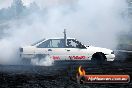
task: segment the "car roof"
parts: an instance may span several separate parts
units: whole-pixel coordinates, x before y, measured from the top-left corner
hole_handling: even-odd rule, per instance
[[[52,38],[48,38],[46,39],[44,38],[39,41],[32,44],[32,46],[35,46],[41,43],[50,39],[65,39],[62,37],[56,37]],[[66,37],[68,38],[66,39],[76,39],[74,38]]]
[[[46,40],[51,39],[64,39],[64,37],[56,37],[52,38],[46,38]],[[66,39],[76,39],[74,38],[66,37],[68,38]]]

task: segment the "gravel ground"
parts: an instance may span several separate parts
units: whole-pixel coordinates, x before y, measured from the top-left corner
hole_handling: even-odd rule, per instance
[[[62,66],[53,66],[49,67],[39,66],[33,66],[15,65],[0,65],[0,87],[3,88],[10,88],[14,87],[23,88],[46,88],[44,87],[51,88],[118,88],[132,88],[132,82],[128,83],[120,84],[77,84],[75,80],[71,79],[70,76],[75,75],[76,69],[79,65],[70,65],[72,66],[72,70],[66,67]],[[115,61],[117,62],[109,62],[102,65],[97,65],[99,66],[90,63],[86,64],[83,66],[86,71],[87,74],[126,74],[130,75],[131,78],[132,74],[132,63],[130,62],[121,62]]]

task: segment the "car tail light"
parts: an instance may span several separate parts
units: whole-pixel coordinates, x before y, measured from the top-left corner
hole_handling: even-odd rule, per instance
[[[19,52],[23,52],[23,48],[18,49],[21,51]]]

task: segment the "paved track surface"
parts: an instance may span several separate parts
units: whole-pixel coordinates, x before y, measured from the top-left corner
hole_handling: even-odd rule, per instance
[[[76,69],[77,71],[78,66],[82,65],[86,71],[87,74],[126,74],[130,75],[131,78],[132,76],[132,62],[125,62],[119,61],[116,61],[112,62],[107,62],[103,64],[99,65],[94,64],[90,62],[78,64],[73,63],[69,65],[60,65],[45,67],[47,66],[34,66],[16,65],[0,65],[0,87],[7,88],[13,87],[24,88],[46,88],[44,87],[51,88],[132,88],[132,84],[131,80],[130,83],[118,84],[77,84],[75,80],[71,79],[70,76],[72,76],[76,74]]]

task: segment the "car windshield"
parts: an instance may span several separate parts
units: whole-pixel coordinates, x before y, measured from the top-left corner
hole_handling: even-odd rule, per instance
[[[32,44],[30,45],[33,46],[39,43],[40,42],[44,41],[45,39],[46,38],[42,39],[39,41]]]

